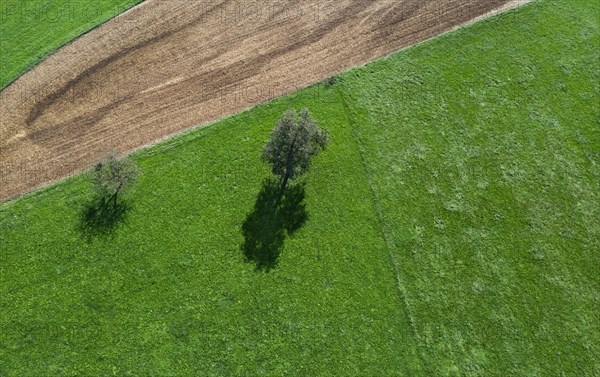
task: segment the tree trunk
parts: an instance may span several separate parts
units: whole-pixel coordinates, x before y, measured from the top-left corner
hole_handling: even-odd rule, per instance
[[[115,208],[117,207],[117,203],[118,195],[120,189],[117,189],[114,193],[111,198],[110,198],[113,203],[113,208]]]
[[[281,182],[280,189],[280,197],[282,196],[287,186],[289,179],[289,174],[286,173],[286,174],[283,178]]]
[[[120,191],[123,186],[123,185],[121,182],[118,187],[116,189],[112,197],[111,198],[113,202],[113,207],[115,208],[117,207],[117,203],[118,195]]]
[[[281,179],[280,187],[276,203],[279,204],[284,194],[285,190],[287,187],[289,179],[291,174],[288,172],[286,172],[286,173],[282,180]]]
[[[293,170],[293,156],[295,151],[295,147],[298,134],[299,130],[296,130],[291,145],[287,154],[286,167],[286,172],[283,178],[281,183],[279,196],[278,201],[279,202],[287,186],[289,179],[292,174]]]

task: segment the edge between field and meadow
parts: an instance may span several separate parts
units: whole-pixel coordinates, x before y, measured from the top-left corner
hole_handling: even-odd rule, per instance
[[[13,168],[23,172],[21,177],[25,180],[32,178],[30,177],[38,176],[43,178],[44,182],[32,186],[34,190],[44,187],[57,181],[53,178],[51,178],[55,172],[48,166],[44,167],[44,165],[53,164],[58,164],[61,166],[73,165],[71,163],[60,160],[52,161],[45,158],[41,158],[40,161],[48,161],[50,162],[41,164],[38,162],[31,166],[26,164],[19,167],[9,165],[9,168]],[[187,132],[196,128],[208,126],[231,115],[230,113],[229,115],[218,117],[206,123],[200,123],[190,128],[172,133],[167,136],[156,138],[150,142],[129,149],[130,152],[145,148],[175,136],[183,132]],[[498,10],[492,11],[478,18],[483,18],[493,16],[499,14],[508,9],[512,9],[514,7],[523,3],[523,0],[516,1],[512,1],[506,4]],[[9,178],[18,173],[10,173],[10,170],[6,170],[8,175],[4,178],[8,186],[13,178]],[[16,198],[27,192],[21,192],[21,193],[10,195],[1,201],[8,201]],[[86,167],[82,167],[71,173],[64,175],[65,178],[74,174],[77,174],[83,171]],[[135,6],[127,12],[137,9],[148,2],[145,1]],[[256,104],[252,104],[252,105],[241,108],[241,111],[245,111],[256,106]],[[296,91],[312,84],[298,87],[297,86]],[[475,21],[473,20],[458,27],[462,27]],[[403,50],[404,48],[391,52],[392,53]],[[433,36],[425,40],[430,40],[436,36]],[[350,69],[361,66],[359,65],[351,68]],[[23,152],[24,156],[26,153],[24,150]],[[72,169],[70,167],[63,169]],[[111,149],[115,149],[115,147],[111,147]],[[383,56],[390,56],[388,54]],[[47,144],[45,147],[49,147]],[[26,190],[30,191],[31,189]]]

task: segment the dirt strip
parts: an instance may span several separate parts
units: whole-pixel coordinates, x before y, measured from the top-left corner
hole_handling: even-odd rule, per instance
[[[451,29],[500,9],[518,4],[513,0],[341,0],[329,1],[301,0],[279,1],[214,0],[206,1],[180,0],[148,0],[61,49],[0,93],[0,202],[84,170],[108,150],[128,152],[166,138],[172,135],[277,97]]]

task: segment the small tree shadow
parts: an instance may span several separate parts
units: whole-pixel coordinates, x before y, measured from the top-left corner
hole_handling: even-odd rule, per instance
[[[80,214],[79,230],[88,241],[98,237],[103,237],[110,236],[120,224],[124,222],[131,207],[123,200],[117,201],[109,200],[103,197],[97,197],[85,204],[82,208]]]
[[[244,236],[244,242],[241,248],[247,261],[255,263],[258,270],[268,271],[276,265],[283,246],[286,235],[290,236],[303,226],[308,217],[304,201],[305,197],[304,185],[298,184],[288,187],[282,192],[277,180],[269,179],[264,182],[261,190],[257,197],[253,211],[247,216],[242,226],[242,232]]]

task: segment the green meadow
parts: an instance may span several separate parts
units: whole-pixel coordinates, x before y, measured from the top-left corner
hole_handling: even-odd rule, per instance
[[[334,85],[318,84],[132,154],[143,175],[124,200],[121,216],[109,224],[91,221],[84,215],[92,198],[88,179],[82,174],[0,206],[0,376],[208,375],[227,376],[600,376],[600,274],[600,22],[600,2],[540,0],[418,45],[340,75]],[[259,158],[273,126],[286,109],[307,107],[332,137],[328,149],[316,158],[310,172],[286,192],[281,210],[274,208],[268,168]]]

